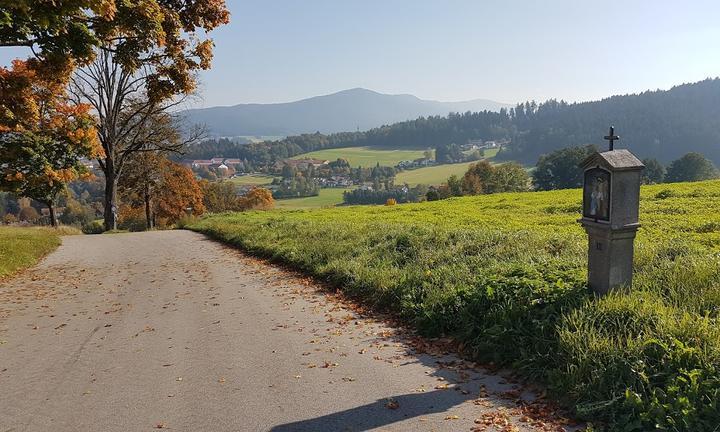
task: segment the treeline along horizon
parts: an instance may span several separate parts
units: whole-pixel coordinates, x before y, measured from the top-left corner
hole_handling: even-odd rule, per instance
[[[364,146],[396,149],[407,148],[418,149],[435,148],[453,143],[463,144],[471,140],[491,140],[508,139],[512,142],[498,154],[498,158],[534,164],[540,156],[560,148],[580,145],[595,144],[604,149],[602,138],[611,124],[622,137],[618,147],[630,148],[641,157],[653,157],[665,163],[690,151],[702,153],[715,162],[720,162],[720,80],[716,78],[689,84],[683,84],[666,91],[659,90],[605,98],[600,101],[573,103],[552,99],[539,104],[533,101],[518,104],[510,110],[456,113],[445,116],[430,116],[383,126],[365,131],[328,134],[314,133],[288,137],[282,140],[238,145],[227,139],[209,140],[195,145],[188,150],[186,157],[196,158],[229,157],[247,160],[255,167],[267,166],[278,160],[321,149]]]

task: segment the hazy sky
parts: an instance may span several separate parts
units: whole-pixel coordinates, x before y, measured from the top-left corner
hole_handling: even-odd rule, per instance
[[[720,75],[720,3],[716,0],[689,1],[547,0],[528,1],[441,0],[227,0],[232,13],[231,24],[213,33],[216,44],[213,69],[202,74],[203,106],[228,105],[239,103],[288,101],[360,86],[385,93],[410,93],[426,99],[453,100],[484,98],[505,102],[533,99],[540,101],[553,97],[571,101],[596,99],[615,94],[661,88]],[[14,52],[0,48],[0,61],[5,64]]]

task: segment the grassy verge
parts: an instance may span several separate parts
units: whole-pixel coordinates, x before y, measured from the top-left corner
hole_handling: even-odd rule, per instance
[[[60,235],[77,234],[77,230],[64,227],[58,230],[36,227],[29,228],[13,227],[0,227],[0,279],[4,278],[33,265],[41,258],[54,250],[61,244]]]
[[[720,423],[720,221],[720,181],[653,186],[642,188],[641,227],[636,244],[636,275],[633,289],[596,299],[588,295],[585,284],[586,237],[577,223],[581,199],[579,190],[482,196],[408,205],[348,207],[303,211],[255,212],[210,216],[189,227],[257,254],[289,264],[341,287],[348,293],[380,309],[393,312],[429,335],[452,335],[463,343],[466,354],[479,360],[508,365],[529,378],[546,384],[554,396],[573,409],[580,418],[604,422],[609,431],[715,431]]]

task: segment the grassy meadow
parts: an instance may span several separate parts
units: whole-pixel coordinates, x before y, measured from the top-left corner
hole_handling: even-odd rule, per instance
[[[407,205],[342,207],[318,210],[255,212],[209,216],[190,227],[264,257],[288,264],[342,288],[349,295],[379,309],[396,314],[428,336],[451,335],[461,342],[466,355],[481,361],[509,366],[528,379],[546,384],[550,392],[579,417],[604,424],[604,429],[616,431],[715,431],[720,423],[720,181],[642,187],[641,226],[636,243],[635,274],[633,290],[622,290],[599,299],[588,293],[585,280],[587,238],[577,222],[581,203],[580,190],[489,195]]]
[[[280,209],[307,209],[327,207],[331,207],[343,203],[343,192],[351,189],[333,188],[322,188],[317,196],[299,198],[283,199],[279,199],[275,201],[275,208]]]
[[[240,176],[230,179],[231,182],[238,185],[258,186],[262,186],[271,184],[273,180],[273,176],[261,175],[243,175],[245,176]]]
[[[7,277],[18,271],[33,265],[41,258],[51,252],[59,246],[61,241],[59,236],[63,234],[76,233],[74,229],[64,230],[55,230],[51,228],[31,227],[7,227],[0,227],[0,279]]]
[[[366,167],[375,167],[378,163],[382,166],[394,166],[399,162],[405,160],[411,160],[423,157],[423,150],[390,150],[365,147],[347,147],[349,148],[326,149],[303,154],[293,157],[293,159],[303,159],[308,158],[323,159],[333,161],[339,158],[343,158],[347,160],[354,169],[359,166]]]
[[[418,184],[439,185],[446,182],[451,175],[456,175],[461,178],[467,171],[469,166],[476,162],[462,162],[464,163],[438,165],[411,170],[403,171],[397,174],[395,180],[395,184],[399,185],[406,184],[413,186]]]

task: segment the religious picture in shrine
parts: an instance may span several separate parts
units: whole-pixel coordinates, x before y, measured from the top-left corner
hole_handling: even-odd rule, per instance
[[[605,221],[609,221],[610,203],[610,173],[602,168],[592,168],[585,172],[583,204],[583,216],[590,219]]]

